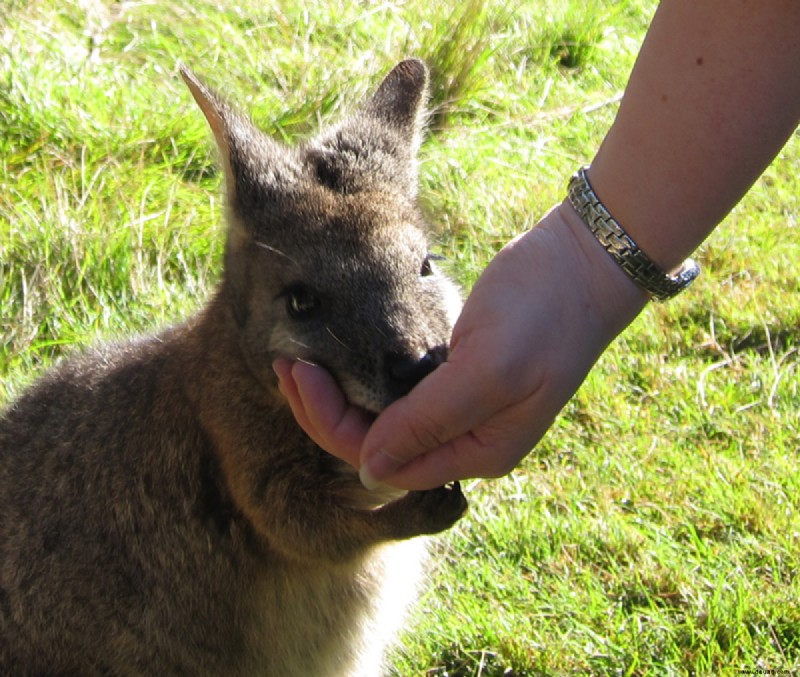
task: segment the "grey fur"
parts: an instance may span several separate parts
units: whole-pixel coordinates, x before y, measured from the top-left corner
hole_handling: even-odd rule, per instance
[[[425,225],[416,203],[416,165],[428,72],[419,60],[399,63],[358,113],[303,145],[291,149],[272,141],[185,68],[181,72],[214,131],[226,177],[228,228],[223,280],[208,305],[191,320],[151,338],[94,349],[62,362],[11,405],[0,417],[0,674],[227,675],[307,676],[380,674],[382,649],[407,600],[392,599],[404,585],[411,594],[422,551],[410,538],[449,528],[467,506],[458,486],[406,494],[388,503],[361,487],[353,470],[316,447],[299,429],[278,390],[271,363],[279,355],[318,361],[335,374],[351,401],[377,413],[444,359],[458,303],[455,289],[428,260]]]

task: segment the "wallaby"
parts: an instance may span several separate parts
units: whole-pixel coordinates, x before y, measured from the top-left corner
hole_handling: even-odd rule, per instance
[[[180,71],[216,137],[225,178],[228,228],[222,280],[207,306],[193,318],[154,337],[92,350],[61,363],[10,406],[0,418],[0,675],[249,675],[321,677],[380,674],[385,643],[413,592],[423,548],[409,538],[446,530],[466,511],[466,501],[458,485],[386,497],[363,489],[354,470],[314,445],[297,425],[278,388],[271,364],[278,355],[315,361],[331,371],[351,401],[375,413],[406,392],[446,358],[449,336],[459,304],[456,288],[438,271],[427,250],[425,226],[416,198],[416,163],[428,78],[423,62],[407,59],[393,69],[368,101],[352,117],[291,148],[270,139],[183,66]]]

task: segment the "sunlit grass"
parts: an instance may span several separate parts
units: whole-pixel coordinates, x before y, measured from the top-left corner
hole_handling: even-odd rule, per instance
[[[0,16],[0,400],[6,401],[57,358],[102,337],[153,330],[199,309],[219,275],[223,237],[218,171],[206,126],[176,74],[180,58],[245,109],[268,131],[287,140],[306,135],[351,108],[397,60],[412,54],[428,59],[433,78],[434,130],[421,151],[421,194],[452,274],[468,289],[495,251],[562,197],[569,174],[591,158],[611,120],[656,0],[582,3],[566,0],[535,3],[467,2],[453,7],[416,0],[400,3],[187,2],[113,3],[40,1],[4,3]],[[800,324],[800,173],[800,141],[796,135],[746,199],[698,253],[704,274],[691,290],[667,304],[650,307],[609,350],[537,450],[507,479],[468,483],[471,511],[439,544],[429,591],[393,659],[395,675],[642,675],[731,674],[740,669],[800,669],[800,519],[798,328]]]

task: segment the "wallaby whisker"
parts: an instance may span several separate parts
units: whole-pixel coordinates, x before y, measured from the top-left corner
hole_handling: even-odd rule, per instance
[[[351,347],[344,341],[337,336],[330,327],[326,325],[325,328],[326,332],[337,342],[347,350],[351,352],[355,352],[355,349]]]
[[[253,240],[253,244],[257,246],[270,252],[280,256],[288,260],[294,264],[298,267],[300,267],[300,265],[297,260],[296,260],[284,252],[261,241],[257,240]]]

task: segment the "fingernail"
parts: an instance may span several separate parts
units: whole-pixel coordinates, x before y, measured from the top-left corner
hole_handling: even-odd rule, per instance
[[[378,450],[362,464],[358,474],[361,482],[364,487],[371,491],[375,490],[383,486],[383,480],[391,476],[402,465],[400,461],[391,456],[383,450]]]

